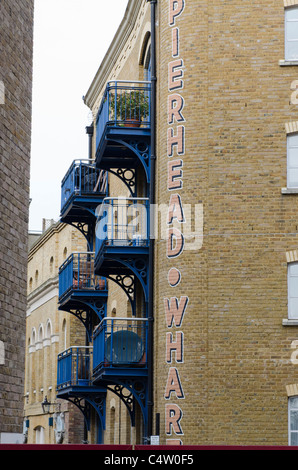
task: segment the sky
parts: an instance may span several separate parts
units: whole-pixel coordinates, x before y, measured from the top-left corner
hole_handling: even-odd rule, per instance
[[[33,68],[33,96],[31,158],[29,231],[42,231],[42,218],[59,220],[60,208],[61,181],[74,159],[88,159],[88,138],[85,129],[89,122],[90,110],[83,102],[82,98],[86,93],[105,55],[124,16],[128,0],[45,0],[35,0]]]

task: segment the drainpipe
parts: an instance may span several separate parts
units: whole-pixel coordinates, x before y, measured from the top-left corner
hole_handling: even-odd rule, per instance
[[[150,193],[149,195],[150,209],[154,207],[155,201],[155,189],[156,141],[156,65],[156,31],[155,27],[156,15],[156,8],[157,0],[145,0],[151,3],[151,115],[151,135],[150,176]],[[148,417],[147,434],[148,444],[151,434],[152,436],[153,406],[153,350],[154,340],[153,336],[154,330],[154,306],[153,302],[154,288],[154,242],[153,233],[151,234],[149,246],[149,288],[148,311]]]
[[[87,126],[86,129],[86,134],[88,135],[89,139],[89,157],[88,155],[89,160],[92,160],[92,146],[93,130],[93,125],[91,126]]]
[[[89,162],[91,162],[93,158],[93,141],[92,143],[94,130],[94,126],[93,124],[86,127],[86,133],[88,136],[88,156]],[[90,223],[89,225],[88,223],[88,249],[93,252],[93,247],[94,243],[93,239],[94,227],[94,223]]]

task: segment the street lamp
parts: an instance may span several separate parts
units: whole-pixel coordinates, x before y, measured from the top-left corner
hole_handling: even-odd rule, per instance
[[[50,408],[51,404],[48,400],[46,395],[45,398],[43,402],[41,403],[43,411],[43,413],[48,414],[50,412]]]
[[[44,401],[41,403],[43,411],[44,414],[48,414],[50,413],[50,409],[51,405],[54,405],[55,407],[55,411],[58,412],[60,411],[60,408],[61,404],[56,402],[52,403],[48,401],[47,396],[45,396]]]

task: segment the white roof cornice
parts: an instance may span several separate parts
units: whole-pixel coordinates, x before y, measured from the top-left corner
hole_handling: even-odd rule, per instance
[[[145,0],[128,0],[128,4],[122,21],[106,54],[103,59],[99,68],[84,98],[84,103],[92,110],[98,96],[99,91],[104,87],[113,68],[118,58],[134,27],[141,6]]]

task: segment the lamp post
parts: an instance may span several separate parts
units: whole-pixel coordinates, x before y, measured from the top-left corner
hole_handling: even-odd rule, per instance
[[[52,403],[49,402],[47,398],[47,396],[45,396],[45,398],[43,402],[41,403],[43,411],[44,414],[48,414],[50,411],[50,407]]]
[[[61,404],[59,403],[54,402],[54,403],[49,402],[47,396],[45,396],[44,401],[41,403],[43,411],[44,414],[48,414],[50,413],[50,409],[51,405],[54,405],[55,407],[55,412],[59,412]]]
[[[64,417],[64,413],[60,413],[60,410],[61,404],[59,403],[54,402],[54,403],[49,402],[47,396],[45,396],[45,397],[42,403],[41,402],[43,413],[45,414],[49,414],[51,405],[55,405],[55,412],[54,416],[49,418],[49,427],[51,427],[55,424],[56,424],[56,428],[54,429],[55,435],[56,443],[62,443],[64,439],[65,427]]]

